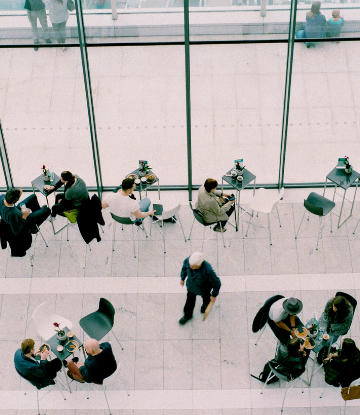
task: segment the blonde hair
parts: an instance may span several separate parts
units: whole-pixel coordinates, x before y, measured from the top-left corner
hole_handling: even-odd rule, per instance
[[[334,18],[338,18],[340,15],[340,9],[334,9],[332,13],[332,17]]]
[[[189,262],[190,266],[193,265],[197,266],[201,266],[201,265],[204,261],[205,257],[204,253],[200,252],[194,252],[189,258]]]

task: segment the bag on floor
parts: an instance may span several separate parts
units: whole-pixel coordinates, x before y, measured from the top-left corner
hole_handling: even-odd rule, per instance
[[[265,383],[268,378],[269,374],[270,374],[271,370],[269,363],[269,362],[267,362],[264,367],[262,372],[260,373],[259,377],[257,377],[251,374],[251,376],[255,378],[264,383]],[[274,383],[280,380],[279,379],[279,378],[274,375],[272,376],[267,383],[268,384]],[[269,361],[275,366],[279,365],[278,364],[276,360]]]

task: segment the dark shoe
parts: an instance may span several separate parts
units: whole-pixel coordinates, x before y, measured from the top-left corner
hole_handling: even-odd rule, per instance
[[[154,214],[152,217],[153,220],[157,221],[158,220],[158,216],[157,218]]]
[[[207,306],[202,306],[200,311],[202,312],[200,313],[205,313]]]
[[[64,367],[67,367],[68,365],[68,363],[65,359],[63,362]]]
[[[216,226],[213,228],[213,231],[218,232],[224,232],[222,233],[226,232],[227,229],[224,227],[222,227],[222,230],[220,227]]]
[[[142,222],[141,221],[139,222],[136,221],[135,224],[137,226],[141,226]]]
[[[47,42],[45,43],[52,44],[52,42],[50,38],[49,38],[45,40]]]
[[[187,321],[188,321],[193,317],[187,317],[184,315],[179,321],[180,324],[183,325],[187,323]]]
[[[34,42],[34,51],[38,51],[38,49],[39,49],[37,45],[40,43],[38,42],[40,41],[36,40]]]
[[[76,363],[79,361],[79,358],[77,357],[73,357],[72,360],[75,364]]]
[[[37,234],[39,231],[39,229],[37,228],[31,228],[30,231],[31,234]]]

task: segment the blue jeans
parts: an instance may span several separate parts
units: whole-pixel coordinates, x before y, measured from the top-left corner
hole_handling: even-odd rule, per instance
[[[151,202],[149,198],[144,198],[140,200],[138,204],[141,212],[148,212],[149,208],[151,204]],[[137,219],[133,222],[141,222],[144,220],[142,219]]]

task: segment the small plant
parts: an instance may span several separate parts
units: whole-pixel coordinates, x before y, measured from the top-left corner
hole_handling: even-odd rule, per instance
[[[42,166],[43,175],[44,177],[46,176],[50,176],[50,170],[45,167],[45,165]]]
[[[140,161],[139,171],[142,172],[147,172],[152,169],[151,168],[151,167],[146,164],[146,162],[142,161],[141,163]]]
[[[58,336],[62,337],[63,336],[66,334],[65,330],[61,329],[60,328],[60,324],[55,322],[55,323],[52,324],[55,326],[55,331],[57,332]],[[58,328],[59,330],[56,329]]]
[[[347,156],[345,156],[345,158],[344,163],[347,169],[350,167],[349,157]]]
[[[243,171],[245,168],[245,166],[241,167],[241,165],[239,161],[237,161],[236,164],[236,170]]]
[[[318,325],[314,323],[308,328],[309,333],[311,334],[315,334],[318,330]]]

